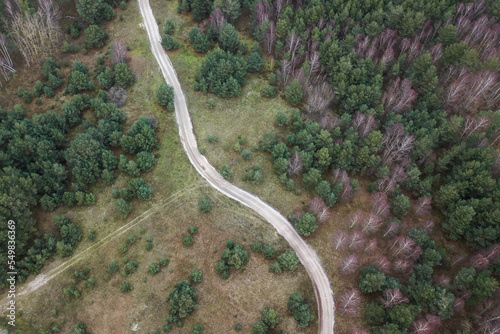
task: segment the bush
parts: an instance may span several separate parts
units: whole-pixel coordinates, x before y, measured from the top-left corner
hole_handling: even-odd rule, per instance
[[[278,261],[274,261],[270,263],[269,270],[271,273],[278,274],[282,272],[282,269]]]
[[[79,50],[78,46],[71,44],[70,44],[63,40],[62,53],[69,53],[74,54],[78,52]]]
[[[172,20],[170,20],[170,19],[166,21],[166,25],[165,28],[164,33],[168,35],[173,35],[175,31],[175,26]]]
[[[168,85],[161,85],[157,90],[157,95],[156,93],[158,103],[162,106],[166,107],[166,108],[169,112],[173,112],[174,110],[174,88]]]
[[[404,195],[400,194],[400,195],[395,196],[393,200],[392,199],[391,208],[393,213],[398,216],[404,216],[408,214],[408,211],[410,207],[410,202],[408,197]]]
[[[295,253],[296,252],[290,252],[282,254],[278,257],[278,261],[280,265],[280,267],[289,271],[293,271],[297,268],[300,261],[299,260]]]
[[[286,100],[290,103],[295,106],[299,104],[302,99],[303,94],[302,91],[302,86],[299,81],[298,79],[294,79],[289,86],[287,86],[285,90],[285,94]]]
[[[246,160],[251,160],[252,156],[252,154],[250,150],[246,149],[242,151],[242,157]]]
[[[299,327],[307,327],[310,321],[314,319],[313,315],[310,312],[308,306],[304,303],[303,298],[299,293],[293,293],[290,297],[288,303],[288,308],[292,313]]]
[[[115,84],[124,88],[127,88],[131,86],[135,83],[135,76],[127,64],[123,63],[121,63],[116,65],[114,70],[115,76]]]
[[[266,259],[271,259],[275,257],[276,253],[275,249],[271,246],[269,245],[265,245],[265,247],[263,249],[263,254]]]
[[[117,212],[122,218],[126,218],[132,211],[132,207],[123,199],[119,199],[115,201],[114,208]]]
[[[154,154],[149,152],[139,152],[137,155],[136,163],[139,169],[143,172],[147,172],[151,170],[154,166],[156,162],[154,156]]]
[[[203,329],[200,325],[196,324],[194,325],[193,326],[191,332],[193,334],[201,334],[203,333]]]
[[[169,259],[164,257],[162,257],[159,261],[159,263],[161,267],[165,267],[168,266],[169,262]]]
[[[254,324],[251,331],[251,334],[266,334],[268,330],[268,328],[263,322],[259,321]]]
[[[180,43],[173,38],[169,35],[164,35],[162,38],[161,43],[162,47],[166,50],[168,51],[175,50],[180,48]]]
[[[106,41],[107,37],[106,33],[98,26],[96,25],[91,25],[84,31],[85,37],[85,43],[87,48],[94,48],[98,49],[104,46]]]
[[[313,214],[308,213],[304,213],[298,220],[295,224],[296,229],[299,234],[304,236],[308,236],[315,231],[318,226],[317,227],[316,219]]]
[[[153,275],[153,276],[159,273],[160,271],[160,267],[159,265],[155,263],[151,263],[148,267],[148,270],[149,274]]]
[[[247,61],[247,70],[250,72],[260,72],[263,70],[265,62],[264,60],[259,53],[255,52],[252,52],[249,57]]]
[[[232,240],[228,240],[227,246],[223,251],[221,256],[221,260],[216,265],[216,271],[220,274],[223,279],[229,279],[229,269],[245,269],[245,265],[248,261],[248,255],[247,251],[243,249],[240,245],[235,244]]]
[[[190,276],[191,280],[195,283],[197,283],[201,282],[202,278],[202,273],[200,271],[196,270],[192,270],[190,274]]]
[[[199,201],[199,210],[204,213],[206,213],[210,212],[211,208],[211,203],[209,199],[203,199]]]
[[[113,10],[111,6],[107,4],[104,0],[80,0],[77,4],[77,10],[80,15],[85,22],[92,24],[98,24],[105,20],[111,20],[115,15]]]
[[[209,43],[208,39],[206,35],[200,32],[198,28],[193,28],[189,33],[189,38],[192,45],[196,52],[200,53],[204,53],[208,51]]]
[[[72,334],[85,334],[86,330],[86,328],[84,324],[80,322],[75,325],[75,328],[72,332]]]
[[[185,235],[182,241],[184,246],[186,247],[190,247],[193,243],[193,237],[192,239],[191,235],[187,235],[186,237]]]
[[[213,134],[211,134],[207,136],[207,140],[208,142],[213,144],[216,143],[217,139],[217,136]]]
[[[272,309],[268,308],[264,308],[262,311],[262,318],[263,322],[271,328],[273,328],[278,324],[279,320],[279,316],[278,312]]]
[[[110,89],[114,84],[114,75],[110,69],[108,68],[107,68],[97,76],[97,81],[99,85],[102,89]]]
[[[108,271],[111,275],[115,273],[119,270],[119,266],[118,264],[113,262],[114,263],[111,263],[108,267]]]
[[[196,226],[190,226],[188,229],[188,233],[191,235],[196,235],[198,232],[198,230]]]
[[[120,289],[122,293],[127,293],[133,290],[133,288],[130,284],[126,283],[122,283],[121,287]]]
[[[243,57],[234,55],[219,48],[216,48],[207,54],[202,65],[197,70],[195,77],[196,82],[193,89],[206,93],[208,92],[213,93],[222,98],[239,96],[241,93],[241,88],[244,84],[246,80],[246,63]],[[224,67],[224,72],[219,69]]]
[[[233,173],[229,165],[225,164],[221,167],[220,171],[221,176],[228,180],[230,179]]]
[[[287,126],[289,124],[290,118],[286,113],[280,111],[276,114],[275,118],[276,124],[281,127],[283,126]]]
[[[250,245],[252,252],[257,253],[261,253],[262,251],[262,244],[260,243],[254,243],[250,244]]]

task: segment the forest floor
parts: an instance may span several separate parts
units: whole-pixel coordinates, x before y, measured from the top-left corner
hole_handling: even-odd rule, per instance
[[[50,230],[52,217],[58,214],[64,214],[73,220],[82,230],[83,237],[75,251],[75,258],[70,266],[55,270],[68,259],[57,258],[43,268],[41,275],[59,274],[34,292],[17,297],[19,324],[26,327],[25,333],[39,333],[41,328],[59,327],[64,332],[69,332],[77,322],[83,322],[91,332],[116,333],[138,332],[148,333],[161,328],[168,313],[167,295],[176,282],[187,279],[192,268],[203,272],[203,281],[195,285],[200,306],[186,322],[182,333],[187,331],[196,323],[202,325],[207,333],[228,333],[240,322],[244,332],[249,332],[253,322],[260,320],[260,310],[264,307],[274,307],[281,315],[280,330],[290,333],[313,333],[317,331],[316,321],[306,329],[299,329],[286,308],[289,293],[298,292],[303,294],[317,319],[314,295],[310,280],[302,265],[295,272],[276,275],[269,273],[269,261],[251,252],[249,243],[262,242],[273,245],[279,253],[290,250],[288,246],[270,225],[258,218],[249,210],[211,190],[190,165],[179,141],[174,115],[159,108],[156,102],[155,91],[163,79],[150,52],[145,31],[141,27],[141,19],[136,2],[129,2],[127,11],[119,11],[114,21],[107,24],[104,29],[110,34],[109,42],[118,39],[131,47],[129,63],[137,78],[135,85],[130,89],[126,105],[122,110],[127,114],[125,132],[140,116],[154,114],[159,120],[158,135],[160,148],[156,151],[157,165],[154,170],[141,176],[154,190],[152,201],[146,202],[132,201],[134,210],[127,220],[116,218],[112,210],[113,202],[110,190],[122,188],[129,179],[120,173],[114,185],[106,186],[100,183],[90,188],[97,198],[96,206],[89,207],[60,208],[51,214],[37,212],[37,224],[44,231]],[[0,95],[7,108],[18,102],[32,114],[46,110],[49,104],[57,111],[66,98],[61,96],[62,87],[53,99],[44,99],[41,107],[23,104],[13,93],[19,85],[30,90],[39,75],[39,68],[20,70]],[[222,280],[214,270],[228,239],[233,239],[250,252],[246,271],[232,273],[228,281]],[[70,285],[75,270],[81,270],[86,265],[90,270],[89,276],[95,280],[95,287],[90,291],[81,281],[77,286],[83,295],[75,299],[64,296],[63,289]],[[125,258],[139,262],[139,266],[135,272],[125,279],[118,272],[112,276],[107,272],[108,265],[115,261],[122,267]],[[88,55],[57,55],[57,60],[81,61],[93,72],[96,56],[106,53],[105,47],[97,51],[89,50]],[[147,272],[147,266],[165,256],[170,258],[170,264],[154,277]],[[182,239],[190,225],[197,226],[199,230],[191,247],[187,248],[182,245]],[[210,197],[213,211],[203,215],[198,209],[198,200]],[[119,247],[131,234],[138,238],[125,254],[120,254]],[[115,232],[140,215],[144,218],[139,219],[123,234]],[[134,290],[126,295],[120,292],[122,282],[133,284]],[[153,249],[148,252],[145,248],[145,233],[153,236]],[[96,241],[91,241],[85,236],[92,231],[96,231]],[[125,17],[122,23],[118,18],[120,12]],[[27,283],[18,287],[21,291]],[[28,283],[36,278],[31,276]],[[57,315],[51,313],[55,308]]]

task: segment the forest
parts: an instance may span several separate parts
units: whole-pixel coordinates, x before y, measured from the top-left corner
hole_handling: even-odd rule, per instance
[[[205,55],[203,63],[196,71],[194,89],[226,98],[239,96],[249,74],[261,72],[269,81],[260,90],[263,98],[274,98],[279,94],[298,109],[290,113],[277,112],[278,131],[267,133],[260,142],[258,149],[269,154],[276,174],[285,188],[299,193],[303,188],[314,197],[306,210],[290,214],[289,219],[299,234],[308,237],[334,212],[336,203],[350,200],[359,188],[360,180],[369,180],[368,191],[373,194],[372,211],[366,214],[359,212],[345,218],[348,231],[339,231],[332,239],[334,251],[346,254],[339,269],[343,275],[354,275],[359,286],[336,297],[341,317],[364,317],[367,329],[375,333],[425,333],[449,331],[493,333],[498,329],[500,257],[500,185],[498,178],[500,171],[500,79],[500,2],[484,0],[468,3],[452,0],[436,1],[295,1],[179,0],[177,11],[201,23],[188,34],[194,51]],[[379,256],[369,263],[361,259],[362,254],[375,251]],[[243,42],[240,35],[249,31],[255,41],[249,45]],[[450,319],[465,319],[470,327],[463,327]],[[364,328],[352,332],[363,333]]]
[[[120,197],[113,205],[118,216],[125,217],[133,210],[129,203],[133,198],[151,200],[152,189],[139,177],[142,172],[150,171],[155,165],[154,151],[157,143],[155,130],[159,124],[154,116],[139,118],[126,133],[122,127],[127,116],[120,109],[126,103],[127,91],[135,82],[135,77],[128,65],[127,48],[119,41],[113,41],[112,48],[105,57],[96,57],[94,72],[77,60],[70,63],[66,60],[60,62],[51,58],[62,32],[58,24],[62,14],[56,3],[50,0],[41,0],[37,3],[6,0],[3,4],[2,21],[0,68],[5,79],[9,80],[9,74],[15,72],[10,54],[23,58],[27,67],[33,66],[40,69],[39,78],[29,90],[21,87],[16,91],[24,106],[17,104],[12,108],[0,107],[0,216],[2,221],[13,220],[16,224],[16,267],[18,271],[18,282],[24,282],[30,273],[38,274],[44,264],[55,255],[66,257],[73,255],[73,249],[83,236],[80,230],[68,217],[55,216],[54,223],[57,233],[43,233],[37,229],[36,212],[52,212],[61,206],[70,208],[76,205],[94,206],[96,198],[89,188],[97,183],[114,184],[118,171],[132,177],[126,188],[113,191],[113,197]],[[64,31],[74,39],[83,33],[85,42],[82,48],[101,48],[108,36],[97,24],[114,17],[113,7],[102,1],[80,1],[77,9],[83,20],[70,19]],[[66,97],[67,102],[56,108],[47,106],[44,112],[34,114],[29,106],[33,101],[39,106],[58,96]],[[0,230],[1,251],[0,260],[7,263],[7,224],[2,224]],[[80,48],[64,41],[61,53],[76,53]],[[0,268],[0,288],[5,285],[7,267]]]

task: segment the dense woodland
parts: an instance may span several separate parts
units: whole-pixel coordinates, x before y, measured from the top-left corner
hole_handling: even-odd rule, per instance
[[[1,52],[0,67],[5,80],[14,70],[10,54],[17,57],[17,65],[22,64],[39,69],[39,79],[28,89],[19,87],[17,94],[24,104],[8,109],[0,108],[0,219],[5,222],[10,219],[16,222],[16,267],[19,273],[18,281],[23,282],[30,273],[38,273],[46,261],[56,254],[65,257],[72,255],[74,246],[81,238],[81,230],[70,219],[60,216],[53,219],[57,234],[39,232],[36,227],[35,211],[52,212],[61,206],[94,205],[97,198],[88,188],[97,183],[114,184],[117,171],[131,177],[126,188],[113,191],[112,196],[118,198],[113,206],[118,216],[125,217],[132,211],[131,199],[151,200],[152,189],[139,175],[150,170],[156,165],[153,150],[158,146],[155,131],[159,123],[153,116],[140,118],[126,131],[122,131],[126,114],[119,109],[126,104],[127,90],[135,81],[135,76],[127,64],[127,48],[119,41],[113,41],[111,49],[103,56],[96,56],[94,72],[80,62],[57,61],[47,56],[57,54],[55,47],[61,47],[60,41],[51,37],[52,30],[61,38],[61,11],[52,1],[41,0],[37,3],[10,1],[3,2],[5,10],[2,14],[2,26],[6,34],[0,35]],[[80,1],[77,10],[83,20],[71,19],[63,28],[72,40],[83,36],[82,51],[100,48],[106,44],[107,35],[98,24],[115,16],[111,5],[101,1]],[[67,102],[58,107],[47,107],[45,112],[33,114],[30,110],[33,101],[41,107],[53,98],[59,99],[63,95]],[[7,264],[7,224],[2,224],[0,240],[2,245],[0,260]],[[62,42],[62,53],[76,53],[81,48],[66,41]],[[44,36],[48,39],[42,44],[34,44],[29,51],[23,45],[31,43],[32,38],[39,39]],[[4,265],[0,272],[0,286],[4,287],[7,269]],[[35,37],[31,34],[33,26],[39,30]]]
[[[201,25],[190,32],[190,42],[196,52],[208,54],[196,73],[194,89],[224,97],[238,97],[249,73],[264,72],[269,81],[260,91],[265,98],[273,98],[279,93],[301,111],[276,114],[276,124],[283,129],[266,134],[259,144],[259,149],[270,153],[275,171],[285,188],[298,192],[305,189],[315,196],[306,211],[291,214],[289,218],[301,235],[308,237],[328,218],[338,201],[349,201],[359,187],[358,178],[371,179],[368,189],[373,195],[373,209],[370,213],[357,212],[346,219],[347,229],[333,236],[333,250],[346,253],[339,270],[342,274],[357,277],[359,286],[338,296],[338,306],[342,316],[365,316],[367,328],[376,333],[427,333],[447,330],[492,333],[499,329],[498,280],[500,273],[500,185],[498,178],[500,171],[500,79],[500,3],[496,1],[465,3],[458,1],[295,1],[179,0],[178,13],[189,13]],[[255,41],[251,47],[240,41],[236,27],[246,29],[244,17],[250,16],[248,29]],[[448,240],[429,237],[431,231],[444,234]],[[361,300],[369,302],[361,308]],[[427,219],[425,224],[415,222]]]

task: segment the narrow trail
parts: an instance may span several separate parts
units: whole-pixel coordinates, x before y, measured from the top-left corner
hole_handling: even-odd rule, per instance
[[[54,278],[58,276],[66,270],[88,256],[88,255],[102,247],[137,225],[153,214],[164,208],[189,192],[203,186],[203,183],[195,183],[189,187],[181,190],[162,200],[155,204],[149,209],[129,222],[109,234],[94,244],[52,269],[48,273],[37,275],[35,279],[23,286],[17,296],[20,297],[28,295],[42,287]],[[7,306],[7,301],[4,299],[0,308],[3,309]]]
[[[235,186],[224,179],[198,150],[197,144],[185,98],[174,68],[168,56],[161,46],[161,38],[158,26],[148,0],[138,0],[139,6],[144,22],[144,26],[147,32],[152,52],[159,65],[166,82],[174,88],[175,96],[175,110],[179,133],[183,147],[191,163],[202,177],[214,188],[228,197],[250,208],[271,224],[277,231],[290,245],[307,271],[312,281],[318,305],[319,323],[319,334],[334,334],[334,319],[335,307],[333,295],[329,280],[316,253],[298,234],[288,221],[276,210],[255,196]]]

